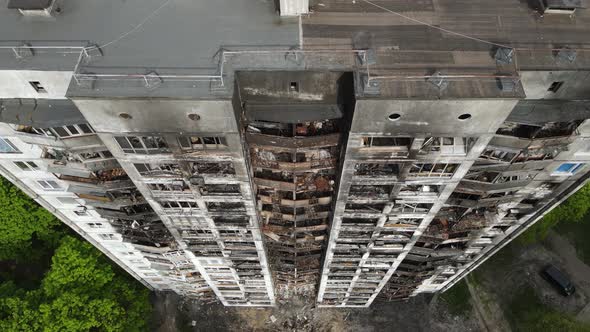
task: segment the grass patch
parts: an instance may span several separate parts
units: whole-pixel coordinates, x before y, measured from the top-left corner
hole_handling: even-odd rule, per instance
[[[590,265],[590,242],[588,239],[588,234],[590,234],[590,213],[587,213],[581,221],[575,222],[561,222],[553,229],[559,234],[567,238],[570,242],[575,247],[578,258],[583,261],[586,265]]]
[[[461,280],[461,281],[457,283],[450,289],[441,295],[441,297],[448,307],[450,313],[454,315],[460,315],[464,316],[470,312],[472,308],[470,301],[471,297],[468,287],[465,280]]]
[[[578,331],[583,332],[590,331],[590,325],[575,321],[572,316],[558,312],[548,307],[542,303],[531,286],[527,285],[514,294],[507,303],[504,309],[504,313],[514,331],[547,331],[551,332],[572,331]]]
[[[590,210],[590,184],[587,184],[571,196],[563,203],[548,213],[540,220],[518,237],[518,242],[522,244],[530,244],[537,243],[545,239],[549,231],[559,223],[564,224],[573,224],[581,222]]]

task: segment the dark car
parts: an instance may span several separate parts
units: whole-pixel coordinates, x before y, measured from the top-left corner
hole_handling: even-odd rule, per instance
[[[569,296],[575,292],[575,287],[569,278],[561,271],[554,266],[553,265],[549,265],[542,270],[541,274],[543,278],[550,282],[563,296]]]

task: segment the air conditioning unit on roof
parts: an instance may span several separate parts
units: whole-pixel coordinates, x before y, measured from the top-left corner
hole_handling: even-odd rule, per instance
[[[59,0],[9,0],[7,8],[12,9],[17,9],[22,15],[27,16],[31,16],[50,17],[60,13],[61,9],[57,2]]]
[[[582,4],[582,0],[539,0],[540,7],[542,15],[549,14],[564,14],[573,15],[578,8],[583,8]]]

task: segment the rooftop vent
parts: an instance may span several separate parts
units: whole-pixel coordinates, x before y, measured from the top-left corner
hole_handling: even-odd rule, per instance
[[[50,17],[61,12],[61,8],[57,4],[57,0],[9,0],[7,8],[12,9],[17,9],[22,15],[27,16]]]
[[[507,65],[512,63],[514,54],[514,49],[510,48],[499,47],[496,51],[494,55],[494,59],[495,59],[497,64],[503,65]]]
[[[573,15],[578,8],[583,8],[582,4],[582,0],[539,0],[539,2],[542,14],[564,14]]]
[[[566,48],[559,49],[558,51],[554,53],[557,62],[563,64],[574,63],[577,57],[577,53],[576,51],[566,47]]]
[[[437,72],[427,79],[427,81],[437,87],[441,91],[445,90],[448,86],[449,82],[441,73],[442,72]]]
[[[499,87],[502,92],[513,92],[516,88],[516,83],[514,79],[505,77],[499,77],[501,78],[497,78],[497,83]]]

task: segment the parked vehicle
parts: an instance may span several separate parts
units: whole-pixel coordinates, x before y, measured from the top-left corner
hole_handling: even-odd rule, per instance
[[[567,276],[567,275],[553,265],[549,265],[543,269],[541,273],[542,277],[552,284],[563,296],[569,296],[575,292],[575,287],[571,281]]]

